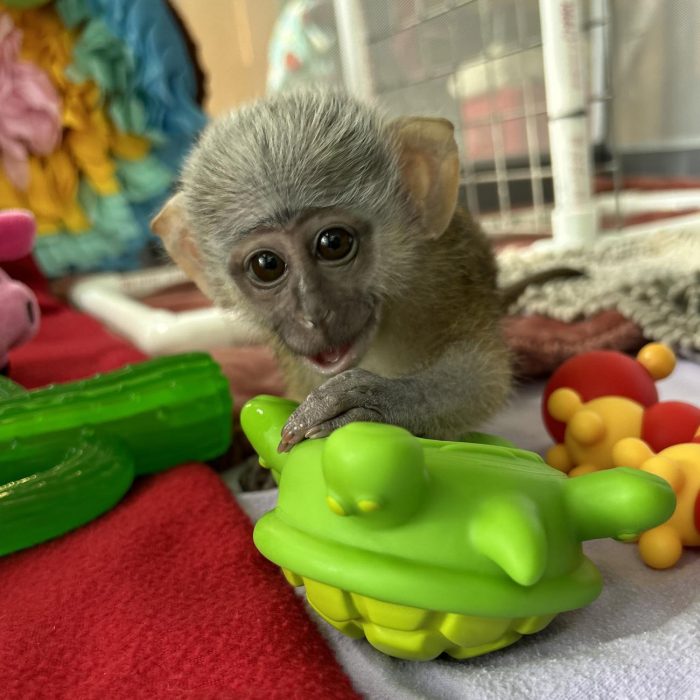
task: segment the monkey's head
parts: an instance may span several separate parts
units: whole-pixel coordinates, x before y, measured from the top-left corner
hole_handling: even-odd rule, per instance
[[[414,278],[427,243],[445,232],[456,207],[459,165],[452,124],[442,119],[414,118],[386,121],[376,110],[346,95],[311,91],[285,94],[254,103],[213,122],[205,131],[184,165],[180,189],[153,221],[153,229],[162,239],[170,255],[219,306],[238,309],[275,336],[284,346],[324,374],[335,374],[358,363],[370,344],[387,300],[405,292],[405,286]]]

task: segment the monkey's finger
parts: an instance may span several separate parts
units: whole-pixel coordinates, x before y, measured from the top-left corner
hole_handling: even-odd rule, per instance
[[[303,440],[308,429],[309,425],[305,421],[301,421],[295,418],[295,414],[291,415],[287,423],[282,429],[281,440],[277,448],[280,453],[288,451],[295,445]]]
[[[380,422],[384,419],[378,411],[370,408],[359,407],[355,407],[329,420],[324,421],[310,428],[304,433],[293,430],[284,433],[281,441],[278,447],[278,452],[285,452],[289,450],[304,439],[315,439],[325,437],[338,428],[353,422],[363,421],[374,422]]]
[[[303,439],[303,435],[299,435],[287,433],[285,433],[282,438],[277,448],[278,453],[283,453],[289,451],[292,447]]]
[[[306,438],[311,439],[326,437],[335,430],[348,424],[354,422],[382,422],[383,419],[379,412],[373,409],[358,407],[350,410],[332,419],[311,428],[305,435]]]
[[[333,391],[326,394],[317,395],[313,392],[290,417],[282,430],[282,440],[279,447],[286,445],[290,447],[302,440],[310,429],[335,417],[352,408],[354,403],[347,393]]]
[[[282,431],[282,439],[278,449],[283,452],[302,440],[311,429],[357,408],[374,409],[377,402],[377,393],[384,389],[384,380],[364,370],[356,368],[344,372],[330,379],[311,393],[289,418]]]

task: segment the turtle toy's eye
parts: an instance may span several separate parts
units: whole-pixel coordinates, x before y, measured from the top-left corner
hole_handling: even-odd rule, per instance
[[[273,284],[280,280],[285,274],[287,267],[285,261],[275,252],[268,250],[261,250],[253,253],[247,260],[246,265],[246,269],[249,275],[257,284],[269,285]]]
[[[333,226],[321,230],[317,236],[315,252],[317,257],[323,261],[336,262],[350,258],[356,252],[357,246],[355,237],[349,229],[341,226]]]

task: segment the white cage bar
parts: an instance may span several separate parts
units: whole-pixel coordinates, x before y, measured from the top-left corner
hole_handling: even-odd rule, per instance
[[[597,213],[592,194],[590,129],[586,79],[580,29],[582,25],[579,0],[540,0],[540,9],[544,67],[555,205],[552,215],[552,236],[556,245],[571,246],[591,244],[597,233]]]

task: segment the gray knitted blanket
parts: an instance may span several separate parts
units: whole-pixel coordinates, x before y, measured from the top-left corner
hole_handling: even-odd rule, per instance
[[[498,255],[500,284],[504,286],[544,269],[565,266],[585,271],[585,277],[547,282],[542,285],[529,287],[510,309],[510,313],[539,314],[567,322],[579,320],[606,309],[614,309],[639,325],[647,339],[669,343],[679,355],[695,359],[700,358],[700,218],[681,226],[675,225],[652,232],[604,235],[592,247],[575,249],[555,249],[551,247],[506,248]]]

